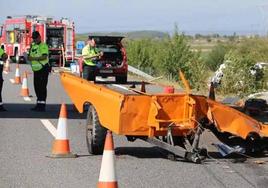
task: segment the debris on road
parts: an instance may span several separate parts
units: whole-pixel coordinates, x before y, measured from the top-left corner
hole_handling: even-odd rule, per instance
[[[223,143],[215,143],[211,144],[214,145],[218,150],[220,154],[224,157],[225,157],[232,154],[243,154],[245,153],[245,149],[237,145],[238,146],[231,147]]]

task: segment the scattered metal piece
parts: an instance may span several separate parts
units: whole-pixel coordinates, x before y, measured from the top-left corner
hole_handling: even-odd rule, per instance
[[[245,148],[243,148],[239,146],[231,147],[223,143],[213,143],[213,144],[218,150],[223,157],[225,157],[233,153],[237,153],[240,154],[238,153],[244,154],[245,152]]]
[[[259,164],[265,164],[267,162],[262,160],[261,160],[258,160],[254,161],[254,163]]]

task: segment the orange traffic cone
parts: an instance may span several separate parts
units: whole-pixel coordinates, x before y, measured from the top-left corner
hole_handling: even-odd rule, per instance
[[[5,72],[7,73],[11,71],[10,66],[10,56],[8,56],[8,59],[6,61],[4,71]]]
[[[21,84],[21,81],[19,68],[19,64],[16,64],[16,69],[15,76],[15,80],[14,84]]]
[[[114,146],[113,139],[111,131],[108,130],[106,136],[105,144],[104,149],[101,166],[100,173],[99,177],[98,188],[116,188],[118,187],[116,175],[115,170],[114,150]]]
[[[141,92],[145,93],[146,92],[145,83],[143,80],[141,83]]]
[[[22,83],[21,94],[21,96],[25,97],[29,97],[29,91],[27,81],[27,73],[25,70]]]
[[[172,86],[168,86],[164,87],[164,93],[174,93],[174,87]]]
[[[67,113],[66,106],[67,105],[63,104],[61,106],[60,114],[58,122],[57,130],[56,134],[56,138],[53,144],[52,150],[52,154],[48,157],[55,158],[74,158],[78,156],[76,155],[71,153],[70,150],[69,142],[68,138],[67,121]]]

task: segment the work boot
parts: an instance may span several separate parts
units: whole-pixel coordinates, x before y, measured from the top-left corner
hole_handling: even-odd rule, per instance
[[[3,111],[8,111],[2,106],[4,105],[0,105],[0,112]]]

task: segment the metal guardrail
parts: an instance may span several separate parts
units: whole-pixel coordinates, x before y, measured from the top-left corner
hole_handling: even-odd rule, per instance
[[[153,80],[156,78],[152,76],[134,67],[130,65],[128,65],[128,71],[132,73],[145,78],[149,80]],[[82,54],[77,54],[75,55],[76,59],[82,56],[80,55]]]
[[[154,79],[154,77],[148,74],[143,72],[144,71],[140,71],[140,70],[135,68],[132,66],[128,65],[128,71],[139,76],[143,77],[147,79],[152,80]]]

